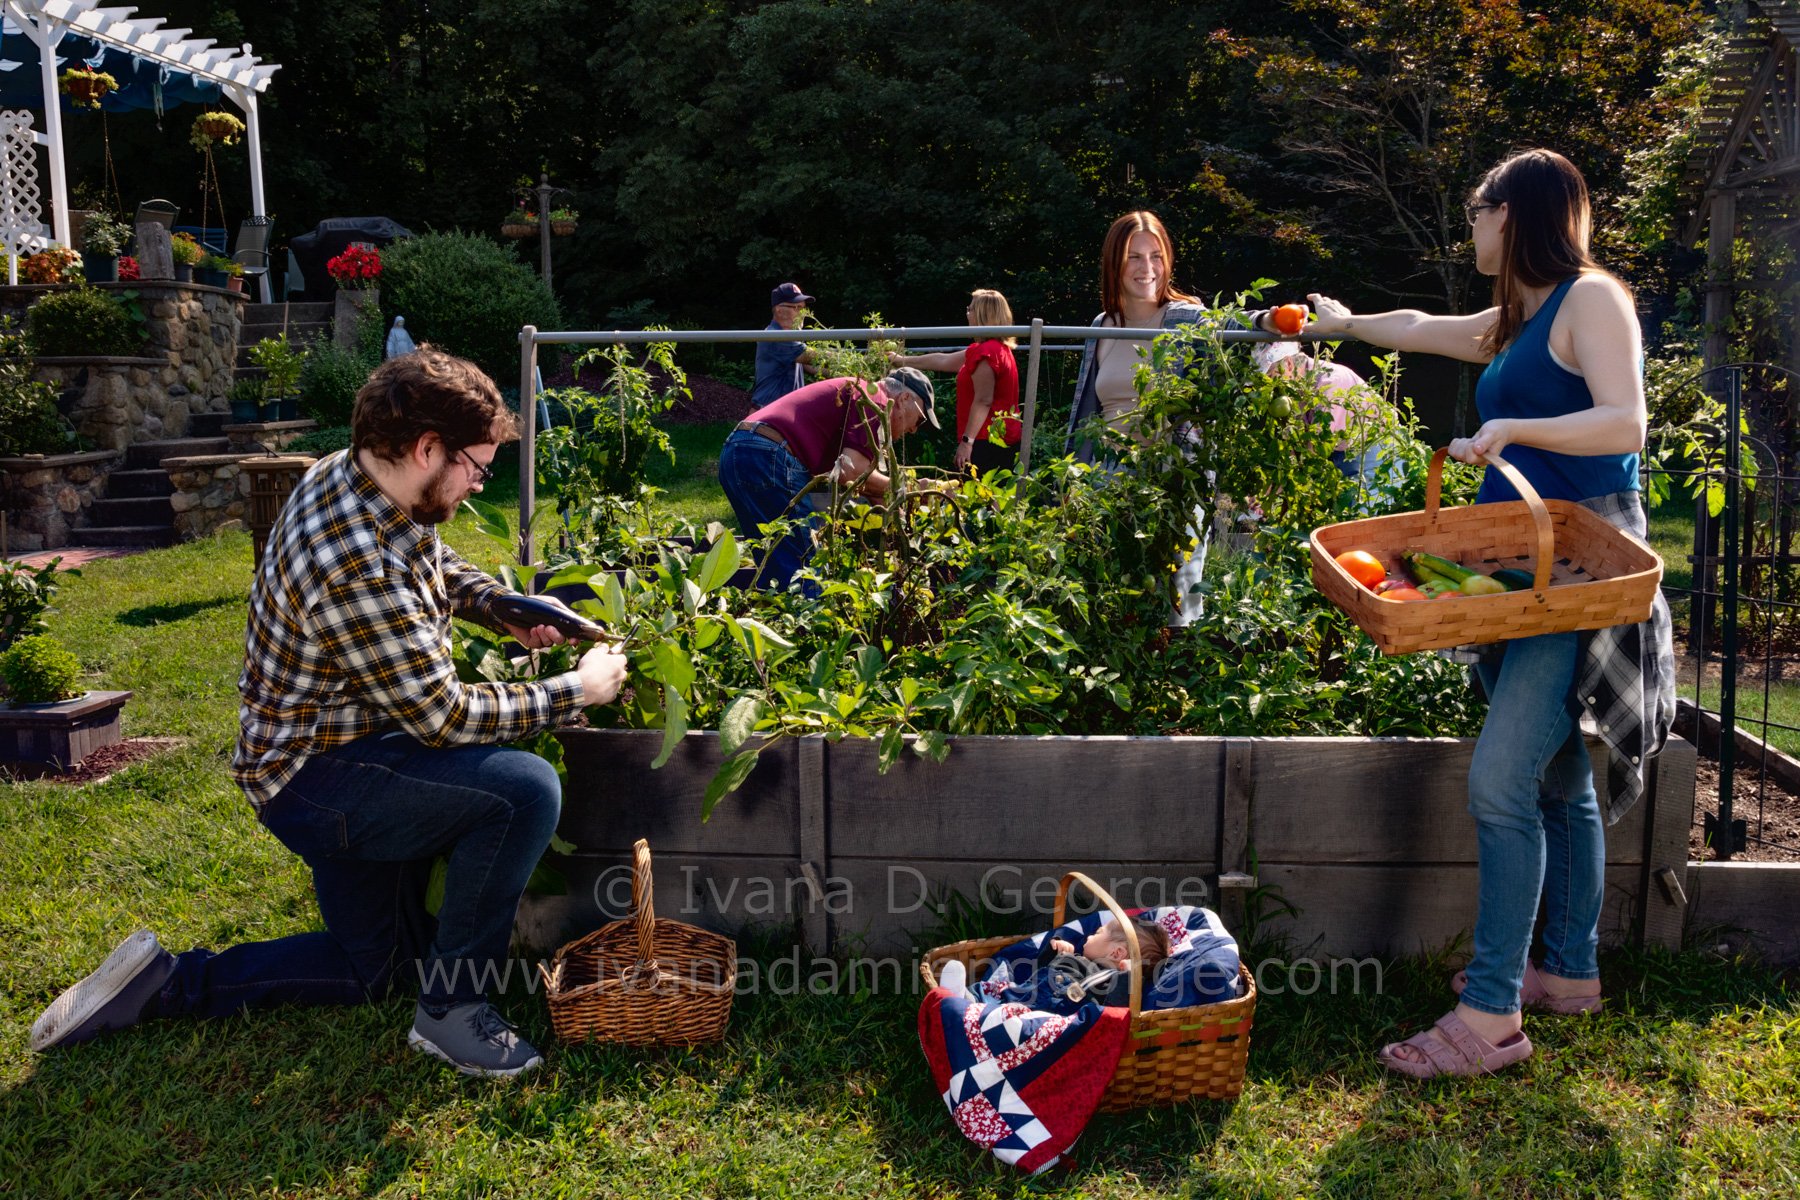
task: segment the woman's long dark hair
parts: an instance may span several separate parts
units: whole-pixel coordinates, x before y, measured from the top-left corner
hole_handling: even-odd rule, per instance
[[[1164,306],[1172,300],[1196,302],[1195,298],[1175,288],[1172,283],[1175,263],[1172,242],[1163,224],[1153,211],[1139,210],[1120,216],[1110,227],[1103,244],[1101,262],[1102,310],[1116,321],[1123,322],[1123,273],[1131,236],[1139,232],[1148,232],[1157,240],[1163,253],[1167,272],[1156,303]]]
[[[1524,321],[1523,289],[1554,285],[1576,274],[1601,270],[1590,255],[1591,213],[1587,186],[1579,170],[1565,157],[1548,149],[1531,149],[1514,154],[1490,170],[1471,195],[1471,204],[1507,205],[1499,269],[1493,286],[1493,302],[1500,312],[1482,342],[1482,350],[1493,355],[1513,341]]]

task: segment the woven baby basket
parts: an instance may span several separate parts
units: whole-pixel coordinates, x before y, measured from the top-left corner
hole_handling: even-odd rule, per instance
[[[648,843],[640,838],[633,847],[632,917],[612,922],[560,948],[547,968],[540,963],[555,1035],[566,1043],[595,1041],[644,1046],[690,1046],[722,1040],[728,1023],[736,975],[736,947],[732,939],[672,920],[653,916],[651,858]]]
[[[1099,884],[1081,872],[1068,872],[1060,882],[1054,910],[1054,928],[1064,924],[1067,895],[1072,884],[1079,883],[1106,905],[1124,930],[1131,957],[1129,1033],[1115,1073],[1099,1103],[1098,1112],[1114,1112],[1177,1103],[1192,1098],[1233,1099],[1242,1091],[1257,992],[1250,969],[1240,964],[1241,997],[1211,1004],[1143,1011],[1141,954],[1135,929],[1122,908]],[[937,987],[936,970],[949,961],[964,962],[971,983],[996,954],[1019,941],[1015,936],[961,941],[927,951],[919,969],[927,988]]]
[[[1374,639],[1382,653],[1399,654],[1462,645],[1492,643],[1551,633],[1604,628],[1647,620],[1662,577],[1662,562],[1646,545],[1575,502],[1541,499],[1522,474],[1496,453],[1484,457],[1513,484],[1523,500],[1440,508],[1442,473],[1447,449],[1439,449],[1431,459],[1425,510],[1322,526],[1310,535],[1314,586]],[[1510,566],[1534,574],[1531,590],[1424,601],[1400,601],[1379,597],[1352,578],[1335,557],[1351,549],[1366,549],[1397,575],[1402,551],[1415,548],[1487,573]]]

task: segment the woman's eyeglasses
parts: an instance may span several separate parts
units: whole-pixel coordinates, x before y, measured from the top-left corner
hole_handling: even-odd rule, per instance
[[[1468,222],[1472,227],[1476,224],[1480,213],[1485,210],[1496,209],[1501,206],[1497,203],[1480,203],[1465,205],[1465,214]]]

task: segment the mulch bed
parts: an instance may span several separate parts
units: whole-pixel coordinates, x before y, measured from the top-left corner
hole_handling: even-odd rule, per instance
[[[691,396],[678,402],[663,419],[676,424],[700,424],[741,420],[752,411],[749,392],[707,376],[689,373],[686,380]],[[589,369],[578,382],[570,368],[566,367],[544,375],[544,388],[575,386],[579,383],[591,389],[599,386],[602,376],[600,369]],[[667,377],[653,369],[659,387],[667,386]]]
[[[148,759],[179,744],[182,739],[147,737],[126,740],[93,752],[67,772],[57,772],[40,764],[0,763],[0,777],[10,781],[37,780],[70,785],[80,785],[102,781],[127,766]]]

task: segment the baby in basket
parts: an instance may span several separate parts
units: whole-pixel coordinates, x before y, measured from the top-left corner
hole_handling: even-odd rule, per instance
[[[1131,987],[1131,960],[1126,938],[1117,922],[1107,921],[1085,937],[1080,947],[1063,938],[1047,938],[1031,969],[1012,973],[1008,996],[1044,1009],[1072,1007],[1091,1000],[1105,1007],[1128,1007]],[[1171,942],[1167,930],[1156,920],[1141,916],[1132,919],[1144,973],[1142,993],[1147,1005],[1160,965],[1169,957]],[[967,971],[960,961],[945,962],[939,975],[940,985],[960,994],[967,989]]]

